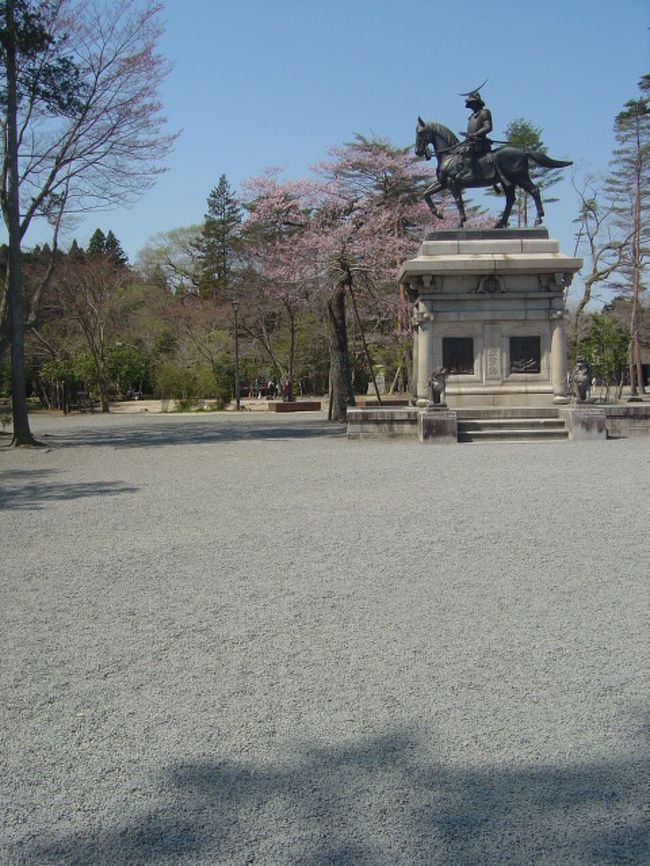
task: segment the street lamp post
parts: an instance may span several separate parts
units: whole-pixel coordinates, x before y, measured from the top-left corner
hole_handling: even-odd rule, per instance
[[[234,311],[235,355],[235,390],[236,410],[240,411],[240,393],[239,370],[239,357],[238,334],[238,315],[239,301],[237,298],[233,298],[231,303]]]

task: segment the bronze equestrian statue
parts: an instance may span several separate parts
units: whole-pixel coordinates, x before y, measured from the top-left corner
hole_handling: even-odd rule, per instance
[[[547,168],[560,168],[569,166],[573,162],[554,160],[539,151],[527,152],[512,146],[500,147],[493,151],[491,147],[493,142],[487,137],[492,130],[492,118],[477,89],[461,95],[467,96],[466,107],[472,111],[465,136],[465,142],[461,142],[451,130],[439,123],[426,123],[419,117],[416,129],[415,154],[428,160],[432,155],[428,146],[433,147],[437,162],[436,181],[425,190],[424,198],[433,215],[442,220],[442,215],[434,205],[432,196],[446,189],[453,197],[460,216],[459,226],[463,226],[467,219],[462,196],[463,190],[469,188],[502,187],[506,197],[505,209],[494,228],[506,228],[515,199],[515,188],[520,187],[532,196],[537,210],[536,227],[542,223],[544,214],[539,188],[532,181],[528,172],[528,160]]]

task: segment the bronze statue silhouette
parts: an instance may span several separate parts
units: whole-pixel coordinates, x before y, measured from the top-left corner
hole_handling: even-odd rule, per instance
[[[468,120],[467,131],[459,133],[464,136],[465,140],[459,147],[465,158],[465,168],[471,174],[480,173],[480,167],[476,161],[481,157],[490,152],[493,141],[487,136],[492,132],[493,126],[491,112],[487,109],[478,89],[458,95],[466,97],[465,107],[472,112]]]
[[[460,218],[459,226],[463,226],[467,219],[462,196],[463,189],[501,186],[506,198],[506,206],[494,228],[506,228],[515,200],[515,188],[520,187],[532,196],[537,210],[536,227],[542,223],[544,214],[539,188],[532,181],[528,172],[528,160],[547,168],[558,168],[570,166],[573,162],[554,160],[539,151],[527,152],[510,145],[489,151],[490,139],[485,139],[488,149],[472,147],[463,142],[447,127],[436,122],[426,123],[419,117],[416,131],[415,154],[430,159],[432,155],[428,146],[432,146],[437,162],[436,181],[425,190],[424,198],[433,215],[442,220],[442,215],[433,203],[432,196],[446,189],[453,196]],[[468,96],[479,95],[472,92]]]

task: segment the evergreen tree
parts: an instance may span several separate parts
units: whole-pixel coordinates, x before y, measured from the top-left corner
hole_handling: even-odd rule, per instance
[[[128,258],[124,252],[118,239],[110,229],[106,235],[98,227],[90,238],[86,252],[88,256],[105,256],[109,258],[118,266],[122,267],[128,265]]]
[[[85,255],[84,250],[80,247],[75,239],[73,239],[68,252],[68,256],[74,260],[79,260],[83,259]]]
[[[517,118],[506,126],[506,138],[509,145],[523,150],[527,152],[536,151],[546,154],[547,148],[542,141],[542,130],[530,121],[522,118]],[[528,166],[531,179],[539,188],[544,202],[549,203],[558,200],[544,196],[544,192],[561,180],[562,169],[547,169],[536,166],[531,161]],[[528,226],[528,205],[531,198],[526,191],[518,187],[516,193],[517,226]]]
[[[620,325],[604,308],[602,314],[593,314],[589,320],[589,329],[585,338],[578,343],[578,352],[584,355],[588,362],[593,375],[605,385],[607,400],[610,385],[617,382],[622,381],[622,376],[627,362],[628,342],[627,330]]]
[[[614,120],[614,132],[619,146],[614,150],[608,187],[613,200],[617,223],[625,249],[622,263],[618,270],[614,286],[632,295],[632,305],[630,323],[630,355],[629,360],[630,382],[633,394],[639,389],[643,390],[643,374],[639,334],[640,294],[645,288],[643,284],[645,257],[650,250],[650,222],[648,218],[650,207],[650,74],[645,74],[639,81],[640,97],[628,101]]]
[[[124,252],[119,241],[112,231],[113,230],[109,230],[105,240],[105,246],[104,250],[105,254],[111,258],[116,265],[122,267],[128,265],[128,258]]]
[[[106,237],[100,228],[97,228],[90,239],[85,253],[89,256],[103,255],[106,251]]]
[[[226,176],[222,174],[216,187],[212,189],[207,200],[208,210],[197,248],[200,258],[199,291],[201,295],[227,300],[232,292],[234,265],[239,247],[242,212],[236,197],[232,192]]]

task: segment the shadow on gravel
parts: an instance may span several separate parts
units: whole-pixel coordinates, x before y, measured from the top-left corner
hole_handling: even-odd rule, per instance
[[[102,481],[82,483],[57,483],[49,479],[54,474],[53,470],[14,470],[12,471],[0,471],[0,510],[37,510],[52,502],[72,500],[94,496],[108,496],[136,492],[138,488],[126,484]]]
[[[319,420],[296,423],[259,422],[251,423],[224,422],[218,419],[217,423],[175,420],[150,423],[134,422],[128,423],[119,418],[113,426],[93,428],[89,427],[74,429],[67,433],[47,433],[39,437],[47,445],[58,447],[80,446],[107,446],[133,448],[178,445],[189,445],[258,440],[292,440],[322,438],[339,438],[345,436],[345,426]]]
[[[157,781],[160,799],[156,808],[94,831],[82,826],[68,835],[50,834],[16,848],[16,862],[28,866],[59,864],[74,866],[157,864],[188,862],[206,864],[292,864],[296,866],[392,866],[397,863],[478,866],[548,862],[597,866],[601,864],[649,862],[650,848],[642,813],[644,797],[641,762],[575,764],[562,767],[537,765],[496,769],[423,764],[416,740],[401,733],[338,747],[294,751],[289,762],[262,766],[230,761],[173,764]]]

